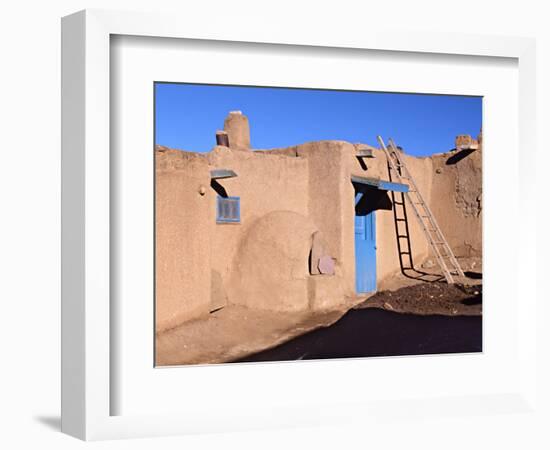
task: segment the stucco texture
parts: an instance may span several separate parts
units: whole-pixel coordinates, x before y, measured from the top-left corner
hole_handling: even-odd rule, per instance
[[[384,152],[374,147],[340,141],[317,141],[281,149],[251,150],[248,119],[239,112],[228,115],[224,128],[229,136],[229,146],[216,146],[205,155],[156,147],[156,297],[157,331],[164,330],[232,304],[254,309],[284,312],[330,310],[356,301],[354,227],[356,186],[351,181],[352,175],[391,181]],[[457,256],[481,255],[481,180],[482,150],[480,137],[478,149],[459,150],[423,158],[403,154],[404,160],[424,198]],[[366,190],[376,201],[376,268],[378,289],[402,270],[397,245],[397,234],[402,234],[402,224],[395,225],[393,200],[400,200],[400,193]],[[417,268],[430,254],[430,248],[419,223],[407,203],[409,231],[413,262]],[[240,223],[216,223],[216,197],[240,197]],[[229,178],[211,179],[211,170],[231,170],[237,175]],[[317,265],[321,257],[329,272],[321,275]],[[367,148],[372,152],[372,157],[358,157],[358,151]]]
[[[233,269],[238,261],[236,253],[249,232],[253,231],[254,224],[261,218],[274,211],[288,211],[308,217],[307,187],[308,177],[306,160],[302,158],[290,158],[280,155],[249,152],[233,151],[225,147],[217,147],[207,156],[212,169],[231,169],[238,175],[233,178],[217,180],[213,187],[209,186],[207,194],[209,205],[209,217],[202,228],[211,235],[212,248],[209,262],[212,274],[219,279],[224,287],[212,292],[212,302],[217,304],[230,303],[241,304],[252,300],[230,298],[228,287]],[[221,196],[238,196],[240,200],[241,219],[239,223],[216,223],[215,217],[216,197]]]
[[[438,219],[441,229],[456,255],[464,257],[481,256],[482,251],[482,150],[463,150],[452,154],[437,155],[433,157],[432,208],[433,213]]]
[[[309,276],[308,260],[313,234],[317,230],[313,223],[306,217],[297,213],[288,211],[274,211],[263,216],[250,226],[248,233],[241,240],[235,256],[230,284],[230,302],[254,308],[276,311],[299,311],[306,310],[309,304],[308,289],[308,280]]]
[[[184,321],[199,317],[207,313],[211,287],[210,272],[210,261],[211,235],[201,231],[210,218],[210,210],[207,198],[200,193],[201,188],[209,187],[210,179],[209,166],[205,157],[195,154],[162,149],[157,149],[156,154],[155,220],[156,232],[155,262],[156,328],[160,331],[173,327]]]

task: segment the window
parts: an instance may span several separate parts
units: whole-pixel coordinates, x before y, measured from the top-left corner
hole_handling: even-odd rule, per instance
[[[217,199],[216,222],[219,223],[240,223],[240,197],[224,197],[218,196]]]

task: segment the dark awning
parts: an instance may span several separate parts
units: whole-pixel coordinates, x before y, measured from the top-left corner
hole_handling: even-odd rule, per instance
[[[376,178],[366,177],[352,176],[351,179],[353,183],[356,183],[370,186],[382,190],[402,192],[409,192],[409,186],[405,184],[392,182]]]

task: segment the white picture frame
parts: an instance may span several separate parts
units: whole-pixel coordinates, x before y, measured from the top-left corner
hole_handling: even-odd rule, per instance
[[[519,91],[518,107],[519,115],[519,182],[513,199],[518,212],[524,219],[521,226],[534,229],[536,218],[531,193],[534,188],[530,173],[535,167],[535,96],[535,44],[533,39],[429,33],[402,33],[391,30],[354,30],[329,36],[322,30],[277,30],[257,24],[215,30],[174,15],[87,10],[63,18],[62,113],[62,385],[62,430],[66,433],[87,440],[157,436],[214,431],[232,431],[275,427],[350,422],[380,416],[393,420],[431,410],[442,416],[500,413],[507,410],[519,414],[538,414],[536,379],[536,321],[535,292],[524,292],[525,296],[518,308],[517,327],[518,377],[512,389],[496,393],[472,395],[463,397],[405,398],[369,402],[348,400],[331,404],[329,409],[319,408],[320,404],[305,404],[298,407],[278,405],[270,411],[235,411],[227,405],[219,405],[220,414],[194,414],[189,411],[160,414],[113,414],[112,395],[116,388],[111,377],[111,364],[118,355],[113,350],[110,336],[117,334],[111,316],[110,298],[115,280],[111,280],[111,185],[115,176],[110,170],[110,44],[111,36],[140,36],[244,43],[296,45],[302,47],[340,49],[364,49],[388,52],[406,52],[419,55],[436,54],[510,58],[518,61]],[[521,263],[511,277],[524,280],[534,268],[536,244],[534,234],[524,233],[514,252]],[[276,364],[264,370],[277,371]],[[401,411],[393,411],[397,400]],[[232,420],[222,420],[232,413]]]

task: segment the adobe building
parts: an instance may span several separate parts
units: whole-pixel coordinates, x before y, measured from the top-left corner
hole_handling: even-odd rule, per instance
[[[217,145],[208,153],[181,151],[159,146],[155,149],[156,171],[156,324],[158,333],[230,305],[238,305],[259,310],[294,312],[316,312],[351,306],[383,286],[403,270],[398,241],[402,225],[394,219],[394,203],[410,186],[390,180],[384,151],[371,146],[340,141],[311,142],[281,149],[251,150],[248,118],[236,110],[225,119],[224,130],[216,133]],[[481,256],[481,140],[459,135],[455,150],[421,158],[401,154],[419,189],[432,211],[457,258]],[[419,224],[410,212],[408,225],[412,257],[418,266],[430,256],[430,247]]]

